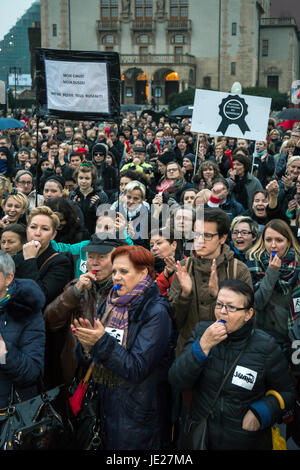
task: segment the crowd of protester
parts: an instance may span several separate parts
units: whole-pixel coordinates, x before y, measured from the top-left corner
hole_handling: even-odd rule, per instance
[[[255,375],[254,382],[245,386],[234,379],[226,385],[209,428],[210,449],[271,449],[271,426],[285,417],[275,396],[264,396],[268,389],[275,389],[285,399],[285,413],[292,414],[295,401],[299,394],[297,365],[293,359],[293,340],[299,339],[300,285],[299,279],[300,195],[300,123],[286,131],[270,117],[266,139],[262,142],[192,133],[190,118],[172,120],[166,115],[156,118],[150,113],[125,113],[117,123],[37,119],[33,112],[23,110],[20,115],[25,127],[0,132],[0,295],[0,408],[6,408],[11,382],[20,388],[22,397],[30,394],[41,371],[48,388],[64,383],[70,385],[80,365],[85,369],[93,362],[93,378],[99,387],[102,419],[105,424],[105,449],[165,449],[178,446],[184,421],[189,412],[198,420],[208,411],[228,365],[241,348],[248,344],[240,369]]]

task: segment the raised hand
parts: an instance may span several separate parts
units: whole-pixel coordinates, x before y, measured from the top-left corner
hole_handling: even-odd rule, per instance
[[[187,297],[191,294],[192,290],[192,280],[185,266],[182,266],[179,261],[176,264],[176,270],[177,277],[181,287],[183,297]]]
[[[214,258],[212,264],[211,268],[211,272],[209,280],[209,291],[211,296],[216,297],[217,297],[219,289],[219,281],[217,271],[217,266],[216,261]]]

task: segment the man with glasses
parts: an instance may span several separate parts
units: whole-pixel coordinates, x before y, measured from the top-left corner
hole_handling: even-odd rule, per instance
[[[176,354],[179,354],[190,335],[197,322],[202,321],[210,321],[214,319],[215,304],[220,282],[224,280],[236,278],[242,280],[252,287],[251,275],[246,265],[240,261],[234,258],[234,253],[225,243],[230,230],[230,220],[228,216],[221,208],[204,208],[204,221],[197,217],[194,226],[194,241],[192,255],[185,260],[177,263],[177,271],[174,277],[170,291],[169,299],[173,309],[175,322],[179,332]]]

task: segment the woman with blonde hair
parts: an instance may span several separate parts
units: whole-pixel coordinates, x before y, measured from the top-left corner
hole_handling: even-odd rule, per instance
[[[45,307],[59,295],[60,295],[66,284],[72,280],[74,276],[72,261],[64,254],[56,252],[51,245],[51,241],[55,238],[60,222],[59,217],[48,207],[42,206],[34,209],[30,212],[27,225],[27,243],[24,244],[21,252],[14,256],[16,268],[16,277],[22,279],[32,279],[37,283],[43,292],[46,300]],[[62,380],[59,368],[59,356],[64,343],[66,331],[60,330],[54,334],[47,332],[46,340],[45,363],[45,374],[44,378],[47,389],[60,384]]]
[[[52,301],[62,290],[64,286],[72,277],[72,266],[70,261],[65,255],[55,252],[52,247],[50,242],[55,238],[60,222],[59,218],[49,207],[41,206],[32,210],[29,215],[27,225],[27,243],[24,244],[22,253],[18,254],[15,259],[16,267],[16,275],[20,278],[29,278],[34,280],[41,286],[46,298],[46,303]]]
[[[4,215],[0,222],[0,228],[3,228],[10,224],[20,223],[26,224],[25,214],[28,208],[29,204],[27,197],[22,193],[15,190],[9,194],[2,200],[1,204],[3,211]]]
[[[10,193],[12,188],[12,184],[9,179],[2,175],[0,175],[0,217],[2,217],[4,215],[2,205],[3,198],[5,197],[5,193]]]
[[[272,335],[282,347],[284,351],[288,352],[289,344],[288,333],[296,320],[299,312],[298,303],[300,295],[300,284],[299,279],[300,269],[299,265],[300,253],[300,248],[290,228],[287,223],[280,219],[273,219],[265,225],[261,236],[254,245],[248,252],[249,258],[247,265],[251,274],[255,295],[257,326]]]

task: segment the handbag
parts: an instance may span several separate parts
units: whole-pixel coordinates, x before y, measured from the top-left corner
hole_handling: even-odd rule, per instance
[[[65,413],[67,409],[66,404],[67,389],[62,385],[46,392],[43,390],[33,398],[15,403],[15,397],[17,394],[12,384],[8,407],[0,414],[0,450],[62,450],[71,449],[73,445],[73,426]]]
[[[180,450],[208,450],[208,419],[211,414],[219,396],[226,382],[237,363],[243,353],[248,345],[249,341],[248,340],[244,347],[239,353],[226,374],[220,386],[212,404],[209,412],[206,417],[205,417],[200,420],[196,421],[188,414],[187,415],[184,425],[179,437],[178,446]],[[251,334],[253,334],[253,329]]]
[[[74,436],[76,444],[76,448],[82,450],[99,450],[103,449],[103,437],[104,439],[103,424],[100,418],[100,405],[99,394],[95,382],[91,379],[92,363],[88,369],[83,380],[74,379],[70,389],[70,395],[68,400],[73,416],[72,420],[74,428]]]

